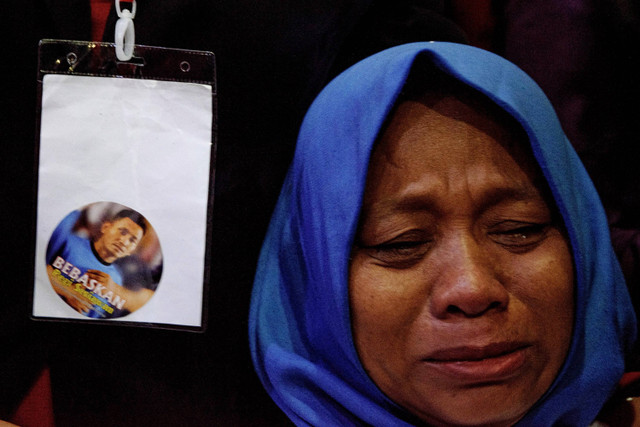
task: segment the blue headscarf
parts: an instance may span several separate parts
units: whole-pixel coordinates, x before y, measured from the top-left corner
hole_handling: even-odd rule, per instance
[[[250,341],[255,368],[268,393],[295,423],[315,425],[373,424],[378,426],[411,424],[415,419],[383,394],[365,373],[356,352],[351,330],[348,294],[349,257],[357,227],[371,150],[402,89],[417,56],[423,56],[442,71],[486,95],[520,123],[528,135],[535,158],[543,172],[565,224],[574,256],[576,305],[573,338],[565,363],[552,386],[519,423],[524,426],[587,425],[593,420],[614,389],[624,369],[624,356],[631,348],[636,332],[635,318],[623,278],[611,246],[606,218],[596,191],[561,128],[552,107],[538,86],[516,66],[493,54],[473,47],[448,43],[415,43],[392,48],[361,61],[333,80],[317,98],[306,115],[299,137],[294,160],[287,176],[264,243],[255,280],[250,317]]]

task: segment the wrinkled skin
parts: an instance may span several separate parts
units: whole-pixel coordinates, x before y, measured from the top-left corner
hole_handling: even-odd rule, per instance
[[[427,95],[417,101],[401,102],[372,154],[358,233],[352,253],[349,277],[350,301],[355,345],[364,368],[386,396],[431,425],[478,425],[509,426],[520,420],[550,386],[563,364],[570,344],[573,321],[573,266],[571,252],[541,175],[527,147],[524,134],[505,124],[503,119],[486,113],[473,102],[451,96]]]

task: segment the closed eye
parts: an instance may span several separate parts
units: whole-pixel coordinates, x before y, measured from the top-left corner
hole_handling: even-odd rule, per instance
[[[514,221],[504,221],[493,227],[488,233],[490,238],[495,242],[513,252],[521,253],[531,251],[540,244],[547,236],[549,230],[553,225],[550,223],[530,223]]]
[[[427,239],[417,239],[405,240],[406,237],[401,236],[398,238],[384,243],[369,246],[357,245],[356,248],[363,251],[369,256],[379,261],[386,267],[401,269],[411,267],[421,260],[426,254],[430,248],[432,241]]]

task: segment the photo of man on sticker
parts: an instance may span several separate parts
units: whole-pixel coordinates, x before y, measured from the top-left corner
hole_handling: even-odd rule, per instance
[[[52,234],[46,253],[47,273],[53,289],[67,304],[78,312],[90,318],[114,318],[124,316],[142,307],[155,293],[162,269],[162,258],[158,238],[148,221],[139,212],[115,203],[103,202],[89,205],[66,216]]]

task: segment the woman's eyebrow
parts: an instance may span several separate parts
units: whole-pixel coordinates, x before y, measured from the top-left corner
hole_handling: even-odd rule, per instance
[[[497,205],[504,202],[517,202],[521,201],[530,202],[544,202],[542,195],[535,187],[531,186],[518,185],[514,183],[514,185],[498,186],[490,188],[481,192],[478,197],[475,197],[475,205],[481,209]],[[425,210],[432,211],[439,211],[439,196],[434,192],[426,191],[406,194],[397,198],[394,198],[383,201],[377,208],[408,212]]]
[[[539,201],[543,202],[544,200],[540,192],[534,187],[534,186],[515,185],[509,186],[493,187],[482,193],[481,197],[479,198],[478,205],[483,206],[493,206],[506,201],[512,202],[513,201]]]

